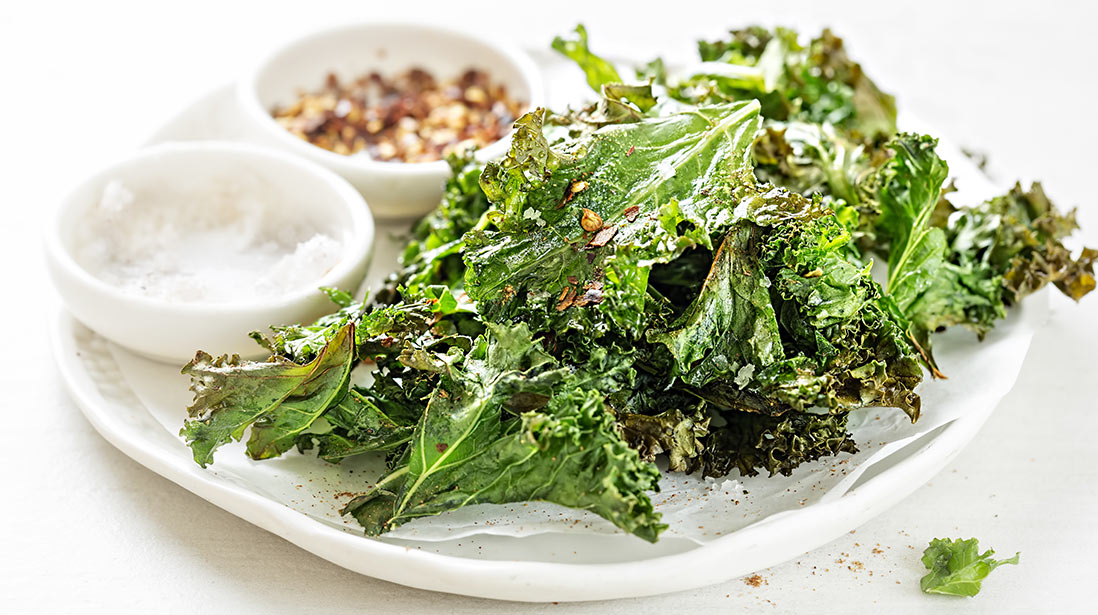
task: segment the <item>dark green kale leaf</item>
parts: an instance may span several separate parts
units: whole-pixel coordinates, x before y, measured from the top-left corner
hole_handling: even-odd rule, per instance
[[[881,169],[878,192],[881,214],[877,224],[878,234],[888,246],[888,280],[886,289],[895,301],[901,312],[907,313],[910,305],[932,282],[944,258],[945,238],[942,231],[929,225],[930,217],[939,201],[943,184],[948,174],[948,166],[934,151],[938,141],[928,136],[901,134],[888,144],[895,154]]]
[[[1061,241],[1078,228],[1073,210],[1061,215],[1045,194],[1039,183],[1034,183],[1028,191],[1016,184],[1008,193],[976,207],[959,209],[948,221],[946,232],[952,253],[951,261],[961,265],[985,266],[1002,277],[1004,291],[1003,302],[1008,306],[1015,304],[1023,297],[1052,282],[1066,295],[1077,301],[1095,288],[1093,264],[1098,257],[1098,250],[1084,248],[1078,258],[1073,257]]]
[[[880,171],[878,195],[881,212],[875,234],[888,244],[890,300],[908,324],[907,329],[936,375],[940,376],[931,354],[929,333],[956,325],[965,325],[983,336],[1012,304],[1051,282],[1076,301],[1095,288],[1093,268],[1098,252],[1087,248],[1075,259],[1061,241],[1076,228],[1073,211],[1061,216],[1037,184],[1027,192],[1016,186],[1007,194],[974,207],[955,209],[942,199],[941,183],[948,172],[945,163],[933,152],[934,139],[903,134],[890,144],[896,154]]]
[[[614,83],[621,83],[622,80],[613,64],[594,54],[589,50],[587,33],[583,24],[578,24],[575,29],[576,37],[572,39],[567,39],[557,36],[552,43],[552,48],[562,54],[576,62],[579,67],[584,71],[588,85],[597,92],[601,91],[604,85]]]
[[[1059,214],[1039,185],[1035,183],[1027,192],[1017,185],[1006,194],[974,207],[950,208],[948,214],[940,218],[946,242],[945,261],[931,286],[908,306],[909,319],[923,331],[934,331],[957,325],[964,325],[983,337],[1006,312],[1007,308],[1051,282],[1076,302],[1095,288],[1094,263],[1098,256],[1098,251],[1085,247],[1076,259],[1061,241],[1076,228],[1073,212]]]
[[[461,155],[452,155],[447,158],[452,173],[446,184],[442,199],[437,208],[414,225],[412,235],[400,258],[402,269],[391,276],[377,299],[379,303],[412,302],[436,298],[442,292],[427,289],[445,287],[454,298],[461,296],[465,269],[461,254],[464,248],[463,235],[479,224],[483,215],[490,207],[478,181],[483,168],[474,161],[471,151]],[[434,292],[435,296],[428,296],[428,292]]]
[[[806,196],[819,195],[829,198],[837,217],[853,235],[853,245],[860,254],[875,251],[880,247],[875,228],[880,209],[877,199],[877,181],[880,167],[890,158],[887,148],[870,146],[852,140],[831,125],[800,122],[766,122],[756,141],[753,151],[756,164],[755,173],[760,179]]]
[[[350,294],[336,289],[320,289],[327,294],[339,308],[336,312],[320,317],[314,323],[270,327],[275,335],[269,337],[255,331],[250,334],[257,343],[271,352],[271,357],[303,364],[312,361],[337,334],[343,328],[353,322],[357,332],[356,338],[358,346],[355,353],[356,359],[372,359],[374,354],[387,352],[395,339],[422,334],[430,327],[429,314],[437,300],[371,308],[366,301],[354,302]]]
[[[191,377],[194,400],[188,411],[190,418],[180,432],[192,450],[195,461],[204,467],[213,461],[213,453],[220,446],[232,440],[240,440],[248,426],[254,426],[246,448],[250,457],[260,459],[276,456],[293,446],[295,438],[306,429],[332,404],[345,394],[354,356],[355,328],[349,324],[341,327],[311,362],[301,365],[279,356],[264,362],[241,362],[238,356],[214,358],[201,351],[181,372]]]
[[[948,172],[945,164],[933,151],[934,139],[902,134],[886,147],[875,148],[856,143],[829,126],[796,122],[767,122],[754,146],[757,176],[802,194],[821,194],[832,198],[836,215],[853,234],[859,253],[879,253],[889,257],[895,287],[891,294],[900,315],[924,351],[929,352],[929,333],[955,325],[965,325],[983,336],[1019,299],[1051,282],[1077,301],[1093,288],[1093,263],[1098,253],[1086,248],[1075,258],[1061,243],[1076,227],[1073,213],[1059,214],[1037,183],[1027,192],[1017,185],[1008,194],[972,207],[955,208],[945,196],[953,188],[933,185]],[[890,242],[902,244],[908,251],[890,249]],[[907,258],[902,268],[892,261]],[[936,191],[937,202],[929,209]],[[890,211],[882,218],[883,207]]]
[[[877,193],[880,215],[875,222],[875,235],[879,243],[877,249],[888,255],[887,295],[880,304],[897,319],[904,323],[904,329],[911,343],[919,350],[924,362],[935,377],[945,377],[938,369],[931,351],[930,333],[916,313],[915,303],[946,275],[942,271],[947,249],[944,231],[929,224],[941,199],[944,183],[948,173],[948,165],[934,152],[938,141],[931,137],[904,133],[888,143],[894,155],[879,169],[877,181]]]
[[[999,560],[993,560],[994,550],[989,549],[981,555],[977,539],[935,539],[931,541],[922,558],[923,563],[929,571],[920,581],[922,592],[927,593],[972,597],[979,593],[983,580],[997,567],[1006,564],[1018,564],[1020,560],[1020,552],[1010,558]]]
[[[270,326],[275,335],[267,337],[257,331],[250,332],[250,336],[259,344],[271,352],[272,356],[278,356],[300,364],[307,363],[315,358],[328,342],[344,327],[350,322],[357,320],[367,310],[365,301],[356,303],[350,294],[342,290],[330,288],[321,288],[339,309],[332,313],[321,317],[313,323],[308,325],[299,324],[282,326]]]
[[[498,209],[491,227],[466,235],[466,290],[484,318],[493,322],[513,317],[521,310],[540,312],[547,331],[583,330],[589,339],[597,339],[611,330],[638,333],[643,324],[650,264],[668,262],[697,244],[711,249],[713,236],[719,237],[732,221],[736,187],[750,180],[749,148],[758,125],[756,102],[713,106],[634,122],[607,125],[551,147],[541,130],[541,113],[535,112],[519,120],[526,129],[515,133],[511,154],[499,165],[486,168],[481,184]],[[585,231],[583,217],[597,217],[598,224]]]
[[[824,29],[820,36],[809,42],[807,59],[801,68],[796,92],[810,105],[809,117],[824,122],[846,127],[855,135],[868,140],[887,139],[896,133],[896,106],[894,97],[881,91],[864,73],[861,65],[851,59],[846,52],[842,39],[834,35],[830,29]]]
[[[246,428],[252,427],[246,453],[255,460],[279,456],[296,445],[311,441],[314,424],[332,408],[352,408],[357,402],[347,398],[350,372],[357,360],[375,360],[380,368],[373,388],[364,399],[379,407],[379,412],[414,423],[423,409],[420,400],[430,390],[432,377],[407,366],[417,346],[435,338],[428,330],[427,308],[421,303],[368,308],[351,303],[349,296],[330,290],[329,295],[345,304],[340,310],[311,324],[277,328],[274,339],[258,338],[275,353],[266,361],[256,362],[225,356],[216,359],[201,351],[182,371],[191,378],[194,401],[188,410],[190,417],[182,431],[199,465],[211,464],[216,448],[232,440],[240,440]],[[355,443],[358,451],[375,445],[384,450],[387,442],[401,437],[388,434],[381,439],[367,438]],[[334,419],[334,434],[348,439],[362,432],[338,430],[340,422]],[[318,437],[321,442],[334,438]],[[322,450],[322,455],[337,457]]]
[[[842,41],[827,29],[806,44],[800,42],[796,32],[781,27],[770,31],[756,26],[742,30],[733,30],[727,40],[699,41],[699,55],[703,63],[678,79],[664,79],[670,97],[692,104],[756,98],[762,103],[762,115],[769,120],[798,121],[837,126],[855,140],[869,143],[892,136],[896,131],[896,110],[894,98],[880,90],[864,73],[860,65],[849,58]],[[662,70],[647,71],[641,74],[655,79],[664,74]],[[662,69],[662,62],[648,65]]]
[[[754,25],[749,27],[729,31],[729,38],[711,41],[697,40],[698,55],[703,62],[714,62],[721,61],[745,65],[755,65],[759,63],[761,57],[775,38],[785,38],[787,46],[796,47],[797,34],[793,31],[785,28],[778,28],[771,30],[761,26]]]
[[[390,451],[398,448],[410,441],[418,416],[411,417],[404,413],[388,416],[369,395],[352,388],[340,401],[326,411],[323,416],[329,427],[328,431],[303,433],[297,437],[296,443],[299,450],[304,452],[316,447],[319,457],[330,463],[336,463],[348,457],[372,451]]]
[[[878,165],[873,165],[866,145],[848,139],[830,125],[801,122],[767,122],[752,149],[756,164],[755,173],[760,179],[806,196],[817,194],[841,199],[847,205],[856,207],[875,196],[865,194],[870,175],[876,173]]]
[[[921,402],[913,390],[923,376],[898,320],[877,305],[882,292],[865,266],[848,261],[846,248],[851,235],[823,203],[763,185],[752,194],[745,190],[737,208],[745,218],[736,223],[720,247],[699,294],[681,316],[666,328],[651,327],[647,341],[665,346],[673,358],[669,371],[695,394],[722,409],[779,415],[791,410],[801,412],[820,406],[839,413],[873,404],[899,407],[916,420]]]
[[[652,542],[663,528],[645,492],[658,489],[658,472],[620,438],[611,412],[604,406],[602,393],[586,385],[578,373],[560,364],[534,342],[526,325],[490,325],[486,337],[481,338],[460,364],[456,362],[443,372],[414,435],[404,464],[393,469],[372,491],[351,501],[343,512],[354,515],[370,534],[378,534],[413,519],[474,504],[542,500],[593,511],[624,529]]]
[[[654,116],[651,112],[657,103],[651,84],[633,85],[610,83],[602,86],[601,97],[596,103],[571,114],[571,120],[594,127],[598,127],[610,124],[626,123],[639,121],[647,116]]]
[[[770,416],[745,412],[733,412],[723,415],[726,425],[714,428],[704,443],[703,472],[706,476],[724,476],[736,468],[743,476],[754,476],[761,470],[767,470],[770,476],[777,474],[789,475],[801,464],[845,452],[853,454],[858,451],[851,435],[846,431],[847,414],[790,413],[782,416]]]
[[[749,382],[755,366],[769,365],[784,358],[778,322],[769,291],[771,283],[759,261],[759,255],[754,248],[762,241],[754,225],[744,222],[736,225],[720,245],[700,292],[684,313],[664,331],[655,330],[648,334],[648,341],[665,345],[675,359],[676,374],[688,384],[702,387],[718,377],[735,377],[744,371],[744,383]]]
[[[658,455],[666,453],[668,457],[668,467],[670,471],[692,472],[700,466],[701,456],[705,449],[704,439],[708,432],[711,419],[704,411],[689,416],[676,408],[654,415],[623,413],[618,415],[618,420],[624,441],[639,453],[642,460],[651,461]]]

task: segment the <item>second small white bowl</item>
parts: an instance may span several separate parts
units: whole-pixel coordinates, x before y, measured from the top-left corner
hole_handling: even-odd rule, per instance
[[[364,278],[373,252],[374,222],[363,197],[337,175],[301,158],[251,145],[216,142],[189,142],[152,146],[106,168],[84,181],[57,207],[44,229],[47,267],[66,308],[83,324],[114,342],[154,359],[181,364],[192,358],[198,349],[214,354],[235,353],[254,358],[265,353],[247,334],[274,325],[308,322],[336,308],[317,288],[324,286],[355,292]],[[249,297],[243,288],[239,296],[224,302],[188,302],[148,296],[119,288],[94,275],[83,262],[93,214],[110,182],[117,182],[135,195],[132,206],[155,221],[160,214],[156,208],[177,207],[203,199],[215,203],[238,196],[263,209],[259,214],[265,220],[275,216],[307,224],[341,243],[338,260],[314,283],[269,298]],[[175,257],[190,259],[201,246],[186,246],[187,253]],[[133,240],[150,242],[145,236]]]
[[[438,205],[450,172],[446,161],[411,163],[374,161],[360,156],[349,157],[320,148],[292,135],[272,118],[271,109],[294,102],[300,90],[320,89],[329,73],[334,73],[343,81],[374,71],[391,76],[414,67],[422,68],[441,78],[456,76],[469,67],[484,70],[495,81],[503,84],[511,96],[526,103],[528,109],[543,103],[542,76],[533,61],[522,51],[465,33],[441,27],[391,22],[372,22],[318,32],[284,46],[274,52],[238,84],[238,99],[251,137],[264,144],[279,147],[319,163],[343,176],[362,193],[378,218],[409,218],[423,215]],[[510,134],[477,152],[478,159],[486,160],[504,155],[509,147]]]

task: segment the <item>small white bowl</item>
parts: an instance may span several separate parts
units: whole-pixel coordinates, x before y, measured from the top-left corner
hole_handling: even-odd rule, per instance
[[[284,46],[274,52],[238,84],[238,99],[250,136],[264,145],[276,146],[319,163],[341,175],[361,192],[378,218],[407,218],[423,215],[437,206],[451,171],[445,161],[410,163],[375,161],[362,156],[346,156],[315,146],[288,132],[273,119],[271,109],[293,103],[299,91],[320,89],[331,72],[343,80],[351,80],[374,70],[390,77],[413,67],[421,67],[441,79],[455,77],[468,68],[480,68],[529,109],[543,103],[542,77],[535,63],[522,51],[469,34],[440,27],[392,22],[372,22],[317,32]],[[483,161],[505,155],[510,143],[510,134],[478,151],[477,158]]]
[[[260,357],[265,353],[247,334],[254,330],[266,331],[269,325],[309,322],[335,308],[317,287],[328,286],[355,292],[363,281],[373,251],[374,221],[361,195],[339,176],[307,160],[251,145],[219,142],[190,142],[151,146],[98,172],[75,188],[49,216],[44,238],[48,269],[67,309],[85,325],[110,340],[150,358],[182,365],[200,349],[213,354],[238,353],[246,357]],[[341,242],[338,260],[316,283],[263,301],[251,296],[229,302],[183,302],[151,297],[123,290],[100,279],[81,264],[87,227],[108,183],[116,180],[134,193],[133,207],[155,207],[171,201],[244,195],[267,216],[288,216],[314,232],[321,232]],[[144,198],[140,195],[166,195],[166,199]]]

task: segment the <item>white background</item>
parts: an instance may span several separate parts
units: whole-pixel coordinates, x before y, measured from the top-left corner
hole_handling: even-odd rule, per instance
[[[1077,306],[1056,297],[1049,325],[1037,336],[1016,387],[959,460],[901,504],[848,536],[786,564],[759,572],[765,583],[756,589],[739,580],[677,595],[594,604],[518,605],[429,593],[362,577],[329,564],[214,507],[129,460],[97,435],[66,396],[49,354],[44,330],[58,303],[45,277],[38,240],[40,217],[81,177],[134,149],[162,122],[204,92],[241,74],[273,45],[320,25],[384,16],[447,22],[529,46],[541,46],[582,19],[600,50],[688,53],[693,39],[756,21],[814,27],[831,24],[873,76],[907,108],[958,143],[989,152],[999,180],[1038,177],[1061,206],[1079,205],[1085,241],[1098,246],[1098,133],[1093,4],[1086,2],[827,2],[610,3],[546,1],[537,3],[411,2],[210,2],[5,2],[0,5],[0,259],[4,292],[0,301],[0,392],[4,434],[0,442],[0,602],[6,612],[418,612],[796,613],[1036,613],[1088,612],[1093,606],[1098,557],[1098,465],[1094,464],[1098,416],[1098,296]],[[923,596],[918,590],[921,550],[935,536],[975,537],[1004,554],[1022,551],[1022,565],[996,570],[975,600]]]

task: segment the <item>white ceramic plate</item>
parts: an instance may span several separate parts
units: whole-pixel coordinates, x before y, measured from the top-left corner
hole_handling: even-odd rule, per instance
[[[853,432],[864,452],[853,458],[809,464],[789,477],[740,479],[753,498],[724,502],[743,518],[730,526],[734,531],[702,537],[670,533],[656,545],[613,531],[558,531],[550,524],[535,534],[502,522],[497,531],[453,538],[402,533],[400,538],[369,539],[335,512],[349,494],[366,489],[375,461],[361,460],[333,466],[294,452],[278,460],[255,462],[245,458],[238,445],[225,446],[210,469],[200,469],[177,434],[191,396],[178,367],[145,360],[109,343],[62,312],[53,323],[54,354],[73,397],[95,428],[111,443],[143,465],[230,512],[340,566],[378,578],[420,588],[491,598],[530,601],[590,600],[659,594],[721,582],[793,558],[837,538],[900,501],[949,463],[981,427],[1014,382],[1035,329],[1043,322],[1048,300],[1044,294],[1026,303],[980,344],[961,331],[947,333],[936,344],[936,351],[953,379],[923,386],[924,420],[914,427],[895,422],[895,410],[875,410],[861,415]],[[200,99],[157,132],[151,142],[236,137],[233,89],[227,85]],[[964,193],[978,199],[995,190],[956,150],[943,143],[940,149],[952,166]],[[406,227],[378,225],[377,251],[367,284],[376,283],[395,266],[399,242],[386,237]],[[581,81],[566,65],[549,66],[546,78]],[[551,507],[533,505],[542,511],[519,510],[519,518],[563,514]],[[507,506],[479,513],[507,518]],[[884,433],[877,426],[890,422],[894,428]],[[781,497],[798,489],[805,497]]]

